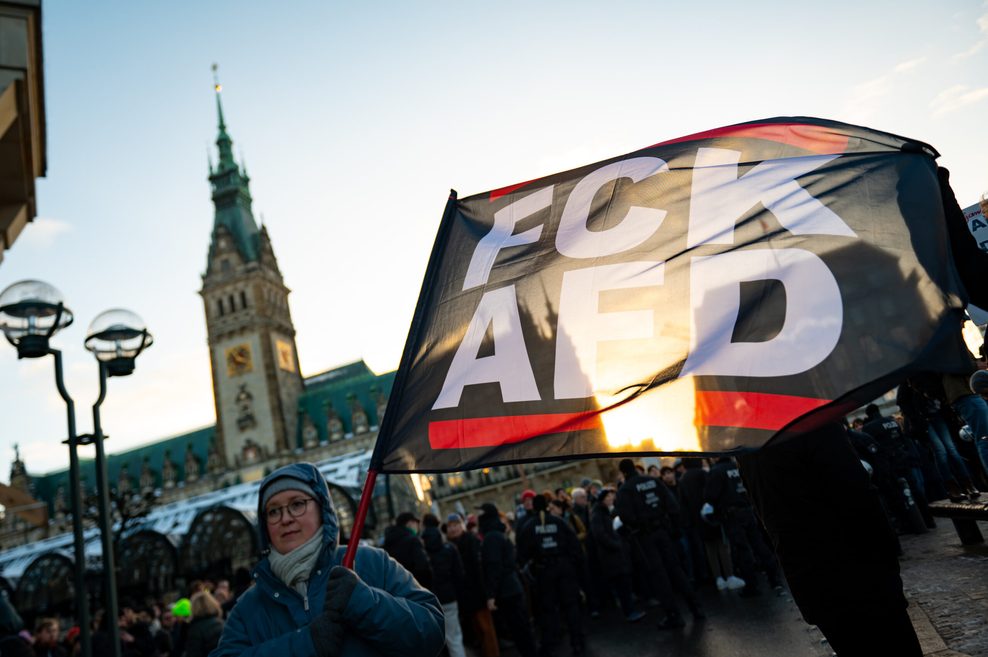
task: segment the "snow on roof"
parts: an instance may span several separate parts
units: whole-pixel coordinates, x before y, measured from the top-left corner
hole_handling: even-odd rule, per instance
[[[177,545],[188,531],[197,514],[206,509],[218,506],[230,507],[244,514],[251,522],[255,522],[257,503],[257,494],[262,480],[258,480],[231,486],[153,508],[142,524],[133,531],[146,530],[154,531],[170,537]],[[16,581],[36,558],[45,553],[57,552],[74,561],[73,534],[69,532],[9,549],[0,553],[0,574],[12,582]],[[330,484],[351,490],[354,495],[359,495],[362,479],[368,468],[372,450],[368,449],[329,458],[314,464]],[[92,527],[84,532],[87,568],[98,570],[101,566],[102,549],[98,528]]]

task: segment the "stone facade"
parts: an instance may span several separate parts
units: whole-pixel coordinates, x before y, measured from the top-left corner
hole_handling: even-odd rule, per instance
[[[286,455],[293,447],[296,430],[298,400],[303,388],[295,342],[295,331],[288,304],[289,289],[285,286],[266,227],[258,228],[252,213],[247,171],[235,162],[232,153],[232,140],[227,133],[218,91],[217,104],[219,117],[218,166],[210,168],[209,178],[215,211],[214,225],[201,292],[207,325],[217,422],[215,439],[218,453],[228,467],[254,465],[274,455]]]
[[[501,512],[513,513],[523,490],[529,488],[539,492],[563,487],[568,489],[579,486],[584,478],[595,479],[605,483],[616,481],[618,459],[590,459],[586,460],[500,466],[467,472],[427,475],[429,494],[434,503],[434,508],[442,518],[453,512],[464,514],[477,513],[476,508],[486,502],[493,502]]]

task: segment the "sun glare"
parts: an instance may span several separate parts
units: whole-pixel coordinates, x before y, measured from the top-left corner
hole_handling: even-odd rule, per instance
[[[617,451],[625,450],[630,451],[647,448],[662,451],[696,451],[701,448],[695,422],[695,385],[693,377],[684,377],[647,392],[631,401],[601,414],[607,441],[610,447]],[[599,405],[603,407],[619,401],[619,397],[597,394],[596,398]]]

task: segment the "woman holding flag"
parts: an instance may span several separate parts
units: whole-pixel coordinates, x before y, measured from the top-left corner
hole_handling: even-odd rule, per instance
[[[259,490],[258,515],[263,558],[253,571],[255,586],[244,593],[231,613],[213,657],[252,656],[356,657],[360,656],[433,657],[441,651],[444,641],[444,617],[436,596],[419,585],[407,571],[380,549],[361,546],[357,551],[353,571],[340,565],[345,550],[338,546],[339,532],[336,514],[324,476],[310,463],[297,463],[282,467],[266,477]]]

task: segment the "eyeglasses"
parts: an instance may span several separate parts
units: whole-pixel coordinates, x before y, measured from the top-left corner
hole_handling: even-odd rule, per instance
[[[268,524],[274,524],[280,522],[283,517],[283,512],[287,509],[289,516],[296,518],[301,517],[306,511],[308,503],[316,501],[312,498],[298,498],[293,500],[287,505],[276,507],[272,507],[265,512],[266,518]]]

